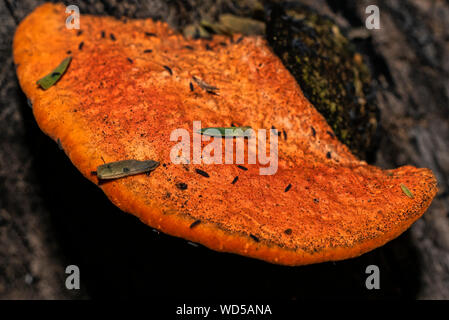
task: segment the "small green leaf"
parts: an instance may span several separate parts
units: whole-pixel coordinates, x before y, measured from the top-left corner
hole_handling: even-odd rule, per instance
[[[406,195],[410,198],[414,198],[414,197],[410,190],[403,184],[401,184],[401,188],[402,190],[405,194]]]
[[[204,135],[216,137],[247,137],[251,136],[252,128],[249,126],[245,126],[241,127],[217,127],[203,128],[198,132]],[[249,130],[251,131],[246,131]]]
[[[58,67],[57,67],[50,73],[44,77],[37,81],[37,84],[41,86],[44,90],[46,90],[55,84],[61,77],[65,72],[72,58],[73,57],[69,56],[62,61]]]
[[[103,165],[98,166],[96,173],[98,178],[102,180],[119,178],[137,174],[147,172],[154,170],[159,166],[159,162],[152,160],[138,161],[140,160],[124,160],[120,161],[107,163]]]

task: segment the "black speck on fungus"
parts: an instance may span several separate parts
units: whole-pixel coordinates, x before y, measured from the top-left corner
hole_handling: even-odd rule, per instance
[[[200,169],[195,169],[196,173],[197,173],[204,177],[208,178],[210,177],[208,173]]]

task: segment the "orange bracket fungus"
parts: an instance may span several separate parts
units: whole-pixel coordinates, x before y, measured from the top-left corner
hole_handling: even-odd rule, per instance
[[[135,215],[144,223],[165,233],[199,243],[214,250],[234,253],[283,265],[302,265],[355,257],[382,245],[400,235],[426,211],[437,191],[436,179],[430,170],[406,166],[393,170],[383,170],[358,159],[337,139],[323,117],[303,95],[299,85],[260,36],[215,36],[211,39],[187,40],[164,23],[149,19],[120,21],[110,17],[82,16],[82,34],[65,27],[65,6],[45,3],[23,20],[15,33],[13,53],[21,88],[33,103],[33,113],[40,128],[53,139],[60,142],[71,161],[87,179],[98,184],[98,178],[90,173],[103,164],[132,159],[140,160],[155,159],[163,164],[149,175],[139,174],[120,177],[99,186],[113,203],[124,211]],[[192,121],[200,121],[208,128],[225,128],[231,125],[255,128],[278,128],[285,138],[278,141],[278,171],[272,175],[259,175],[260,164],[175,164],[170,161],[170,149],[176,142],[170,141],[171,131],[180,128],[192,133]],[[63,76],[45,90],[35,83],[66,58],[69,50],[72,58]]]

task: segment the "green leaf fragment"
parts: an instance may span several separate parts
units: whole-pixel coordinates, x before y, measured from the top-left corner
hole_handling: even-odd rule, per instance
[[[152,160],[138,161],[140,160],[121,160],[123,161],[112,162],[101,165],[97,167],[97,177],[102,180],[110,179],[114,179],[138,174],[155,170],[159,166],[159,162]]]
[[[72,57],[70,56],[66,58],[65,58],[53,71],[39,80],[38,79],[37,84],[41,86],[44,90],[46,90],[52,86],[62,77],[71,61]]]
[[[401,184],[401,188],[405,195],[406,195],[410,198],[414,198],[414,197],[410,190],[403,184]]]
[[[204,128],[199,131],[201,134],[214,137],[250,137],[252,134],[253,129],[249,126],[244,126],[240,127],[216,127]]]

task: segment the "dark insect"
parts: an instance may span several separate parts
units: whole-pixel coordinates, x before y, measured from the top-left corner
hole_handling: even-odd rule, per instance
[[[165,70],[166,69],[170,74],[171,75],[173,75],[172,69],[171,68],[167,66],[163,66]]]
[[[259,238],[251,234],[250,233],[250,237],[256,242],[260,242]]]
[[[177,182],[176,187],[181,190],[186,190],[188,187],[189,186],[185,183],[181,182],[179,183],[178,184]]]
[[[326,157],[329,159],[331,159],[331,152],[327,152]]]
[[[73,52],[70,50],[69,50],[65,53],[70,54]]]
[[[285,188],[284,192],[287,192],[291,189],[292,185],[290,184]]]
[[[194,48],[192,46],[188,45],[187,45],[183,47],[190,50],[194,50]]]
[[[83,50],[82,49],[84,45],[84,42],[81,42],[78,47],[79,50]]]
[[[335,136],[333,132],[329,131],[326,132],[333,138],[335,138]]]
[[[144,49],[144,53],[150,53],[154,50],[150,49],[146,49],[145,51]]]
[[[241,165],[237,165],[238,168],[242,170],[246,171],[249,170],[245,167]]]
[[[284,139],[287,140],[287,134],[285,130],[283,130]]]
[[[80,36],[83,32],[83,30],[79,30],[77,33],[77,36]]]
[[[156,37],[158,36],[154,33],[149,32],[145,32],[145,35],[149,37]]]
[[[59,72],[53,72],[51,75],[52,77],[59,76],[62,74]]]
[[[315,199],[313,199],[315,203],[319,203],[319,199],[313,198]]]
[[[105,38],[105,31],[101,31],[101,38]]]
[[[191,82],[189,83],[190,91],[194,92],[192,91],[194,91],[194,87],[192,83]]]
[[[195,221],[190,225],[190,229],[191,229],[197,226],[201,223],[201,220],[197,220]]]
[[[195,169],[196,173],[197,173],[207,178],[208,178],[210,177],[208,173],[204,171],[199,169]]]
[[[242,36],[240,36],[235,43],[238,44],[245,38]]]
[[[287,235],[291,235],[292,233],[292,229],[289,228],[287,229],[283,232]]]
[[[313,137],[317,136],[316,135],[316,131],[312,126],[311,128]]]
[[[236,176],[233,180],[231,184],[235,184],[238,180],[238,176]]]
[[[115,38],[114,34],[111,33],[110,35],[110,39],[113,41],[115,41],[116,40],[116,36]]]
[[[133,61],[132,59],[128,57],[127,59],[132,65]]]

